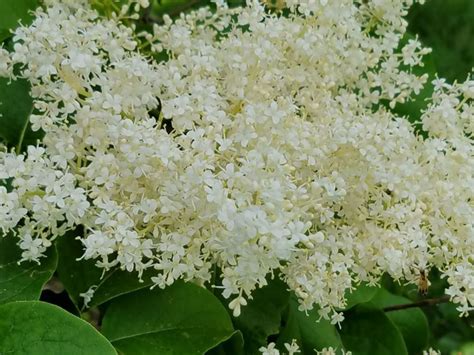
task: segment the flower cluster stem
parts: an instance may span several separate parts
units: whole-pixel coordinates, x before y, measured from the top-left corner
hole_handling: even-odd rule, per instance
[[[450,301],[450,297],[446,295],[444,295],[444,296],[436,298],[425,299],[415,302],[390,306],[383,308],[383,312],[388,312],[401,310],[418,307],[424,307],[431,306],[443,303],[446,303]]]

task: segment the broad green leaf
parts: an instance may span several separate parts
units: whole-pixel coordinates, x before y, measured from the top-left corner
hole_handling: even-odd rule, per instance
[[[42,131],[33,132],[30,127],[29,118],[33,108],[33,101],[29,94],[30,90],[30,85],[26,80],[20,79],[14,81],[4,78],[0,78],[0,138],[7,142],[9,146],[17,148],[17,152],[22,151],[28,144],[36,144],[37,140],[42,138]]]
[[[181,355],[202,354],[228,339],[233,335],[234,331],[230,317],[225,308],[213,294],[206,289],[190,283],[178,282],[164,289],[140,290],[114,299],[110,304],[105,314],[102,325],[103,333],[123,355],[157,354],[164,355],[172,354]]]
[[[10,30],[14,29],[18,26],[20,22],[25,25],[30,23],[32,18],[31,11],[35,9],[39,6],[37,0],[0,0],[0,42],[11,36]]]
[[[59,278],[63,284],[73,302],[77,305],[82,305],[82,300],[79,294],[85,292],[93,285],[99,285],[102,273],[101,269],[95,266],[95,260],[78,260],[83,254],[83,247],[81,242],[75,239],[77,235],[78,231],[72,231],[67,233],[63,236],[57,239],[56,243],[56,247],[58,251],[58,262],[57,273]]]
[[[16,244],[18,239],[9,235],[4,237],[0,236],[0,304],[15,301],[38,300],[44,285],[51,277],[56,269],[57,261],[56,251],[54,247],[50,247],[47,252],[46,257],[41,258],[41,265],[33,262],[27,262],[17,263],[21,258],[22,251]]]
[[[235,355],[245,355],[244,344],[244,339],[242,333],[238,330],[236,330],[231,337],[216,347],[206,352],[206,355],[226,355],[230,354]]]
[[[347,313],[346,312],[340,333],[344,347],[354,355],[403,355],[408,354],[407,349],[402,334],[384,312],[364,305],[360,305]]]
[[[140,281],[136,272],[132,273],[115,268],[107,273],[100,281],[90,305],[91,307],[99,305],[116,297],[138,290],[145,288],[149,288],[153,283],[151,280],[152,275],[157,273],[153,270],[144,273],[142,277],[143,281]]]
[[[150,286],[152,284],[151,279],[152,271],[143,275],[143,282],[140,282],[137,273],[132,273],[118,269],[114,269],[107,272],[102,276],[103,272],[101,268],[95,267],[95,260],[77,260],[83,255],[83,247],[80,241],[74,239],[80,231],[74,231],[67,234],[57,240],[57,246],[59,257],[58,266],[57,270],[59,278],[75,304],[82,308],[83,301],[79,294],[86,292],[93,285],[97,286],[92,299],[89,305],[90,307],[99,305],[115,297]]]
[[[369,302],[375,295],[379,289],[378,287],[369,286],[367,283],[362,283],[356,287],[352,292],[347,291],[345,296],[347,303],[345,309],[347,310],[359,304]]]
[[[253,292],[252,295],[253,299],[249,300],[247,305],[243,307],[240,316],[233,319],[234,324],[237,329],[241,330],[244,336],[246,354],[250,354],[259,353],[258,349],[262,346],[266,345],[268,337],[279,333],[282,316],[284,310],[288,304],[290,295],[284,282],[276,278],[269,281],[268,285]]]
[[[26,302],[13,302],[0,306],[0,354],[20,354],[77,355],[107,355],[117,354],[110,343],[88,323],[56,306],[47,303],[36,301],[28,301]]]
[[[408,309],[386,312],[386,316],[397,326],[403,336],[408,350],[410,354],[419,354],[427,347],[429,334],[428,322],[424,312],[417,308]],[[382,288],[370,302],[379,308],[402,304],[412,303],[410,300],[402,296],[394,295]]]
[[[335,326],[328,321],[320,318],[316,309],[306,312],[298,311],[298,302],[293,296],[290,301],[286,323],[280,334],[277,344],[283,349],[283,343],[290,343],[295,338],[303,354],[315,354],[314,349],[319,350],[326,347],[331,347],[341,349],[343,348],[341,339]]]

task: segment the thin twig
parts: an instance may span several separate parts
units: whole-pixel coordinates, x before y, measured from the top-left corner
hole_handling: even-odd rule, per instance
[[[412,308],[419,307],[423,307],[430,306],[442,303],[448,303],[451,297],[446,295],[441,297],[437,298],[426,299],[411,303],[405,304],[396,305],[383,308],[383,311],[386,312],[394,311]]]

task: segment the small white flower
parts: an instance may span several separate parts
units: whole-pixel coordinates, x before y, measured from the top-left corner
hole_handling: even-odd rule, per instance
[[[84,306],[85,307],[87,308],[92,300],[93,297],[96,290],[98,286],[96,285],[92,285],[86,292],[82,293],[79,294],[80,297],[83,298]]]

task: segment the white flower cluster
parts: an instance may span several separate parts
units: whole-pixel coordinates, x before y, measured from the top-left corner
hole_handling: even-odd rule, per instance
[[[276,344],[272,342],[265,347],[265,346],[259,348],[260,353],[263,355],[278,355],[282,354],[278,348],[276,348]],[[288,352],[284,354],[292,355],[300,353],[300,351],[299,347],[296,342],[297,341],[293,339],[291,343],[284,343],[284,346],[287,351]]]
[[[430,348],[428,350],[424,350],[423,353],[423,355],[441,355],[441,352],[437,350]]]
[[[116,267],[140,273],[149,268],[156,269],[155,283],[162,288],[180,279],[209,283],[215,264],[221,272],[223,296],[233,298],[229,305],[237,316],[256,288],[266,285],[266,275],[277,273],[298,296],[303,310],[319,305],[321,315],[339,322],[342,317],[334,311],[345,306],[344,294],[362,281],[376,283],[382,274],[415,282],[421,269],[438,268],[448,277],[450,294],[464,313],[474,306],[474,255],[473,210],[474,199],[473,118],[473,81],[450,86],[439,79],[432,103],[421,119],[430,137],[420,138],[406,119],[395,116],[382,102],[395,106],[421,90],[428,76],[417,77],[411,70],[428,51],[416,39],[399,48],[407,24],[403,17],[413,0],[286,1],[290,14],[283,16],[266,10],[259,1],[249,1],[247,8],[231,9],[220,5],[215,13],[205,8],[155,27],[153,33],[141,34],[142,43],[169,59],[158,63],[139,52],[133,31],[115,20],[106,20],[82,3],[67,4],[56,2],[45,10],[38,10],[33,25],[16,30],[14,47],[3,73],[14,64],[22,67],[21,75],[31,81],[36,110],[31,117],[32,127],[46,131],[40,147],[30,147],[25,155],[4,152],[0,156],[0,179],[12,179],[12,189],[0,187],[0,229],[15,232],[24,251],[23,258],[37,260],[56,237],[77,225],[85,226],[84,259],[94,258],[102,269]]]
[[[11,76],[12,72],[12,68],[11,67],[9,53],[4,49],[0,47],[0,76],[2,77],[6,77]]]
[[[329,348],[324,348],[320,351],[315,351],[317,355],[352,355],[352,352],[350,351],[346,351],[342,349],[339,352],[337,348],[336,349],[332,347],[327,347]]]

